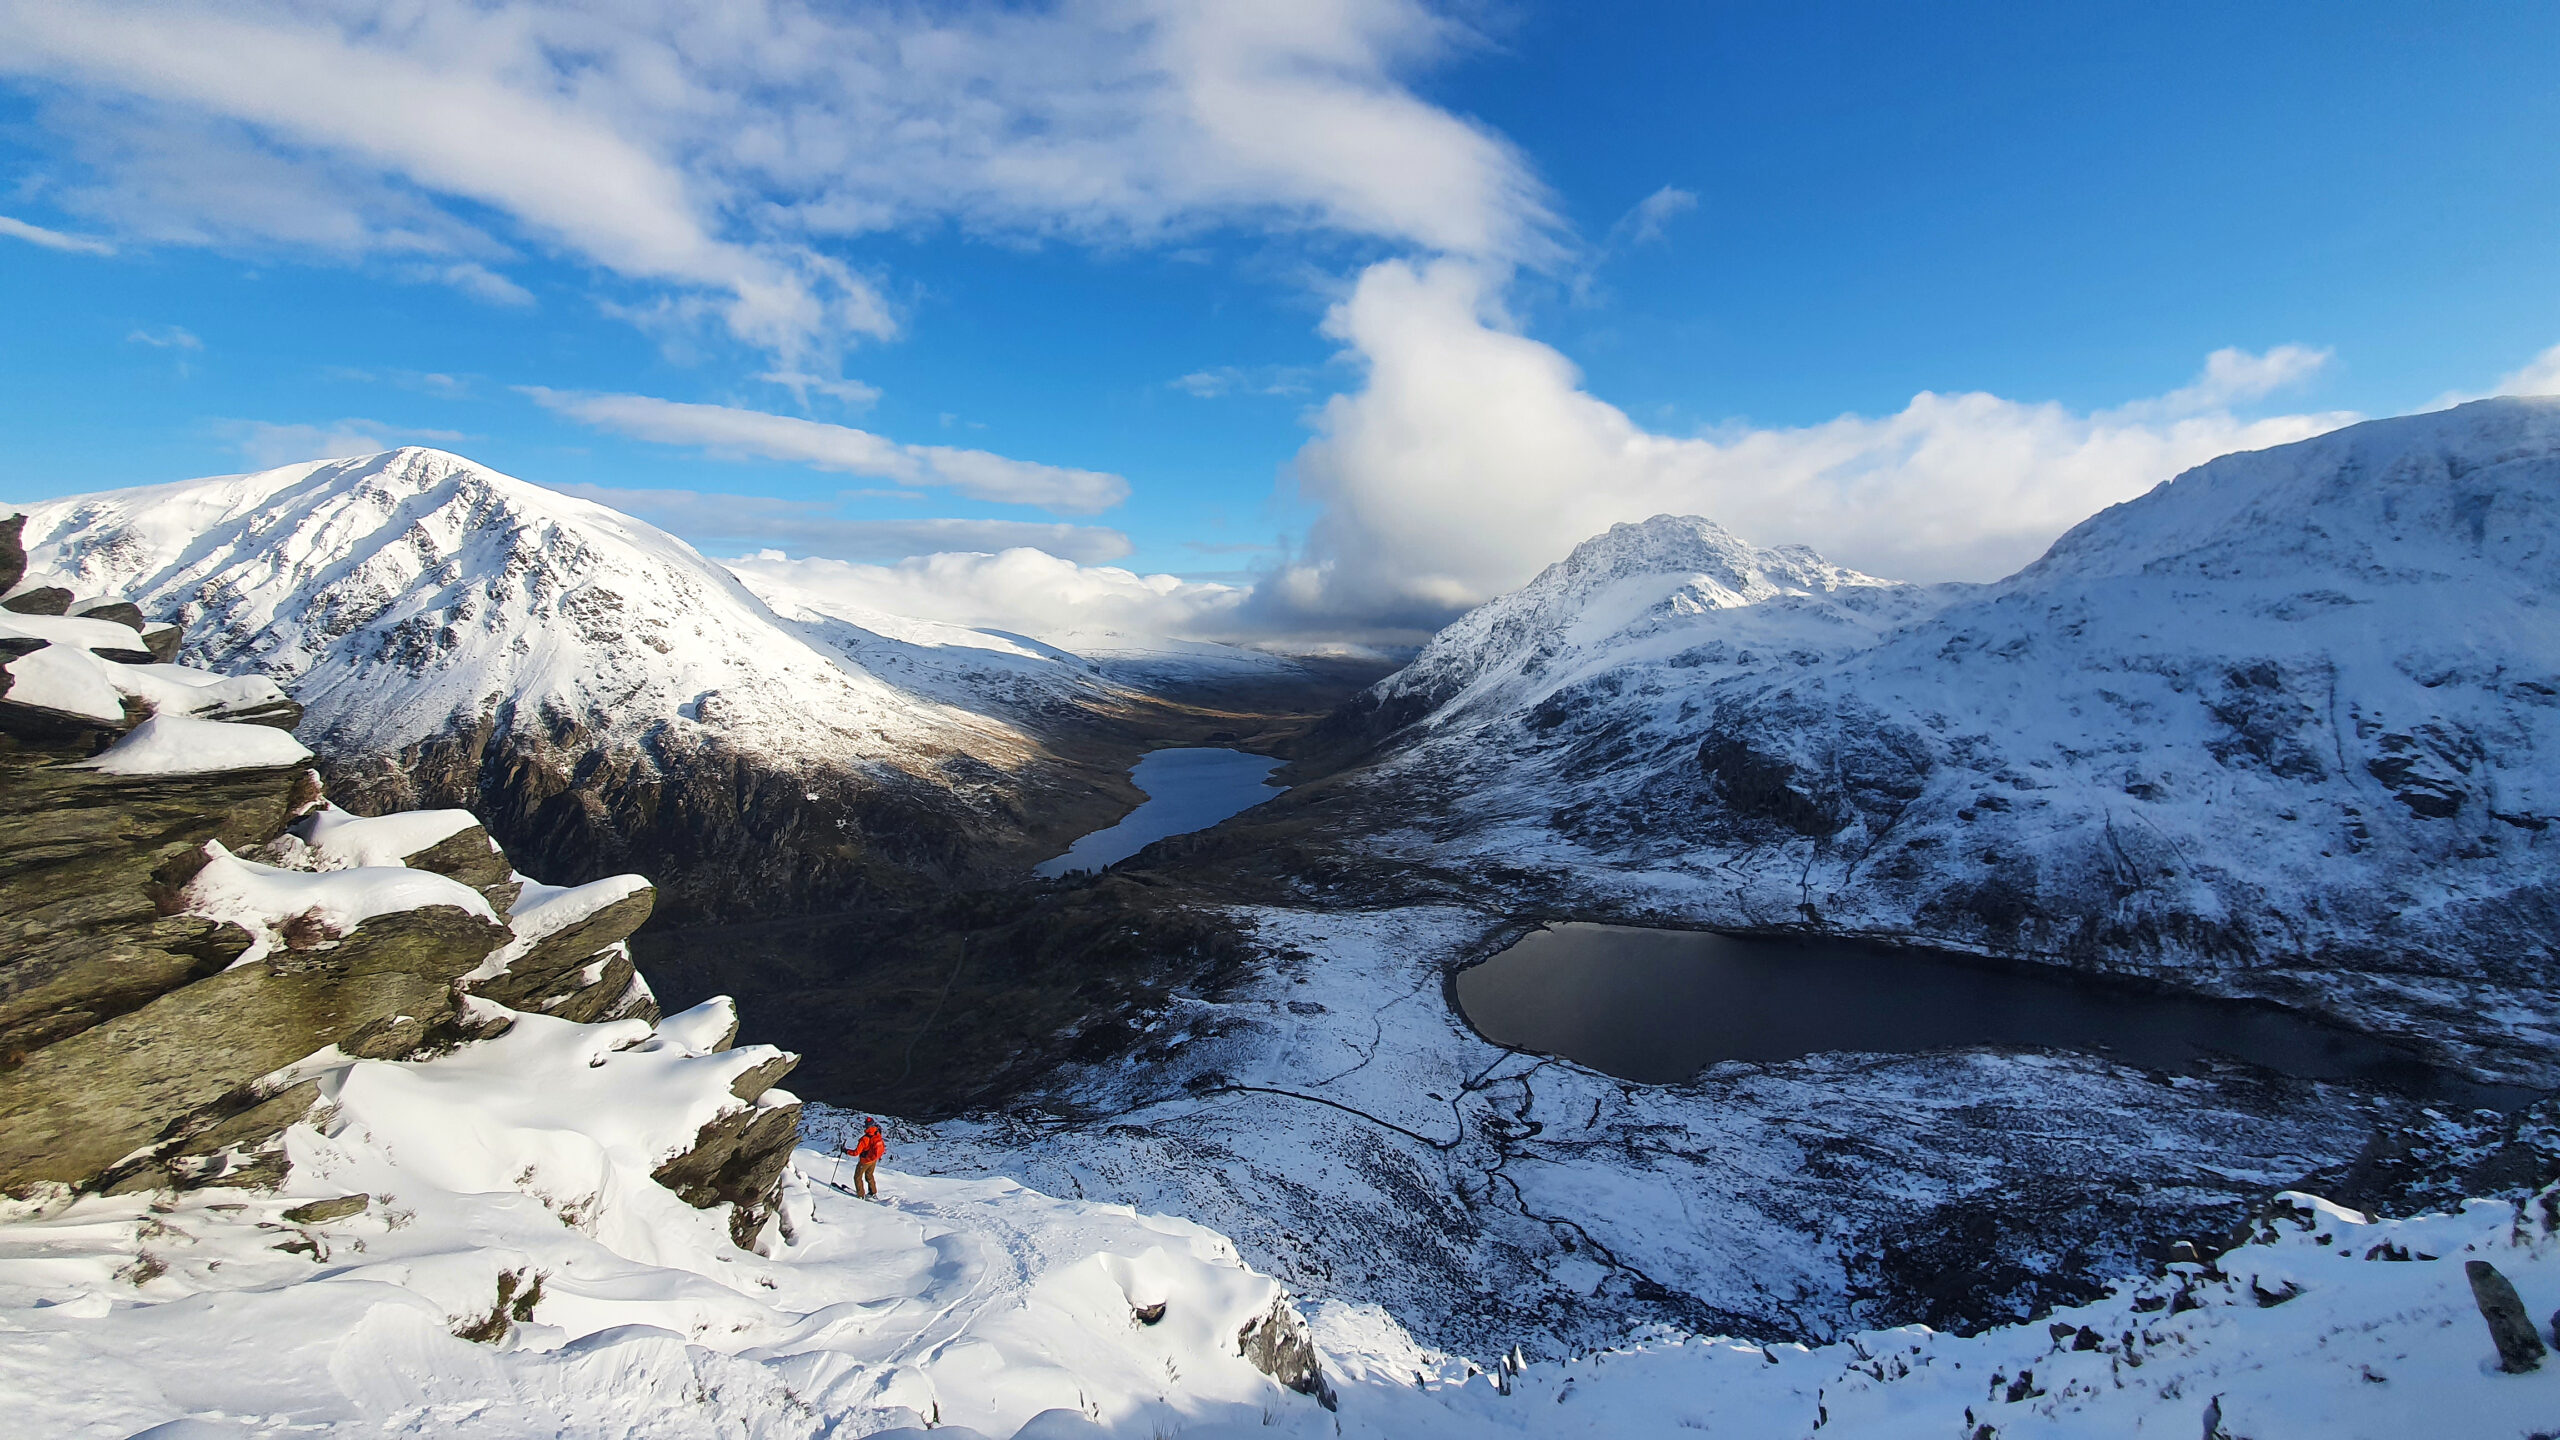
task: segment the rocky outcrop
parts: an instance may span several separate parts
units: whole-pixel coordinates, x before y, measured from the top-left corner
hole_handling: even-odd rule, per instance
[[[325,1114],[323,1076],[354,1061],[420,1059],[504,1031],[521,1012],[582,1023],[659,1018],[624,942],[650,912],[654,891],[635,875],[564,889],[530,883],[468,814],[354,816],[328,803],[307,752],[283,733],[297,712],[271,684],[185,672],[112,640],[151,629],[133,605],[92,600],[77,617],[19,609],[0,643],[0,1191],[272,1185],[284,1176],[283,1131]],[[733,1206],[732,1233],[749,1245],[769,1218],[797,1128],[798,1102],[774,1087],[797,1057],[778,1054],[738,1076],[692,1147],[664,1161],[660,1174],[692,1204]],[[0,525],[0,580],[22,575],[16,524]]]
[[[1250,1363],[1288,1389],[1316,1398],[1328,1411],[1337,1408],[1337,1395],[1324,1374],[1310,1329],[1285,1295],[1278,1295],[1263,1314],[1248,1322],[1238,1333],[1239,1353]]]

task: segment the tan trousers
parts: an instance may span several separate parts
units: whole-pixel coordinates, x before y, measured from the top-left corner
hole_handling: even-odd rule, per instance
[[[854,1193],[858,1196],[877,1197],[877,1185],[875,1173],[877,1162],[870,1160],[858,1160],[854,1175]]]

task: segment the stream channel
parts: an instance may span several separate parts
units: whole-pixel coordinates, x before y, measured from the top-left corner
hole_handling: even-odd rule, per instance
[[[1103,869],[1161,839],[1205,829],[1285,791],[1267,779],[1284,761],[1227,748],[1180,747],[1156,750],[1141,757],[1131,772],[1131,783],[1148,798],[1114,826],[1082,835],[1066,853],[1036,865],[1034,874],[1053,879],[1077,871]]]
[[[2086,1051],[2147,1069],[2176,1073],[2216,1055],[2300,1078],[2340,1081],[2468,1106],[2506,1110],[2534,1099],[2534,1090],[2472,1082],[2381,1038],[2328,1025],[2272,1005],[2134,988],[2055,973],[1995,968],[1923,952],[1837,942],[1742,938],[1707,932],[1571,923],[1540,930],[1454,977],[1454,996],[1466,1021],[1493,1043],[1561,1056],[1616,1077],[1648,1084],[1677,1084],[1722,1061],[1778,1062],[1822,1052],[1914,1053],[1949,1047],[2058,1048]]]

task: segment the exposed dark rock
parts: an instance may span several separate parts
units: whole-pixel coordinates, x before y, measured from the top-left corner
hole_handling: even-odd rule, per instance
[[[142,632],[144,647],[158,663],[175,663],[184,638],[183,628],[172,624],[160,624],[145,627]]]
[[[723,1203],[732,1203],[731,1235],[738,1247],[751,1249],[777,1201],[780,1178],[797,1141],[801,1105],[794,1103],[766,1109],[745,1106],[705,1123],[691,1148],[661,1165],[652,1176],[698,1209]]]
[[[79,753],[0,744],[0,1059],[69,1037],[225,967],[248,947],[249,937],[235,927],[169,913],[209,840],[246,851],[274,839],[303,795],[303,766],[166,777],[119,777],[67,766]]]
[[[737,1098],[751,1102],[776,1085],[797,1065],[799,1057],[786,1052],[775,1057],[738,1076],[732,1083],[731,1090]]]
[[[1698,763],[1715,785],[1725,806],[1736,816],[1772,822],[1804,836],[1826,836],[1840,829],[1845,819],[1830,805],[1808,792],[1812,789],[1788,762],[1757,752],[1747,741],[1732,733],[1713,734],[1699,744]]]
[[[442,874],[483,893],[501,915],[510,912],[521,888],[512,878],[514,868],[483,826],[473,825],[402,861],[408,867]]]
[[[578,979],[578,972],[595,961],[600,951],[627,939],[648,917],[654,904],[654,889],[644,888],[538,941],[503,974],[475,985],[475,993],[514,1008],[545,1008],[545,1003],[587,986]]]
[[[58,587],[36,587],[0,600],[0,608],[23,614],[60,616],[66,613],[73,596],[69,590]]]
[[[139,607],[125,601],[109,601],[88,606],[78,612],[79,617],[99,620],[124,625],[139,634],[145,630],[147,623]],[[151,663],[144,661],[132,663]]]
[[[2500,1368],[2512,1374],[2537,1370],[2548,1351],[2511,1282],[2490,1262],[2475,1259],[2465,1262],[2465,1271],[2476,1302],[2500,1358]]]
[[[1284,1296],[1275,1296],[1267,1312],[1246,1324],[1238,1333],[1239,1354],[1289,1390],[1315,1397],[1328,1411],[1337,1408],[1337,1396],[1322,1371],[1311,1334],[1304,1320]]]
[[[14,514],[0,521],[0,595],[4,595],[17,586],[23,578],[26,570],[26,558],[23,546],[23,533],[27,518],[24,514]]]
[[[478,720],[385,757],[341,754],[327,736],[304,737],[321,756],[331,792],[346,808],[370,815],[415,808],[466,808],[480,816],[520,869],[563,883],[582,883],[616,873],[643,872],[661,881],[660,911],[679,924],[724,917],[805,913],[887,901],[915,901],[950,883],[997,878],[990,867],[1024,822],[1019,809],[980,813],[959,802],[947,785],[882,766],[847,766],[815,773],[789,768],[715,738],[682,741],[665,734],[637,743],[604,738],[569,716],[535,716],[504,704]]]
[[[392,1014],[442,1018],[453,1011],[454,982],[507,938],[506,929],[456,908],[435,906],[370,919],[329,949],[281,954],[196,980],[122,1015],[30,1053],[0,1088],[0,1189],[39,1181],[85,1184],[193,1111]]]
[[[364,1192],[313,1202],[284,1211],[281,1218],[292,1223],[306,1225],[322,1224],[364,1213],[372,1197]]]

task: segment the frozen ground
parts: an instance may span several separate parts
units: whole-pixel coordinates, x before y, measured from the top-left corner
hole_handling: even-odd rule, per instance
[[[1644,1322],[1776,1338],[1828,1338],[1879,1324],[1979,1322],[2084,1298],[2181,1236],[2213,1240],[2259,1197],[2355,1158],[2378,1120],[2409,1104],[2235,1067],[2167,1076],[2072,1053],[1971,1051],[1895,1056],[1829,1054],[1777,1065],[1724,1064],[1682,1086],[1646,1087],[1484,1042],[1445,1003],[1443,973],[1517,933],[1475,910],[1413,908],[1368,912],[1246,911],[1271,959],[1260,977],[1217,1000],[1180,1000],[1120,1062],[1075,1068],[1010,1113],[937,1125],[913,1162],[953,1173],[1014,1175],[1043,1190],[1194,1216],[1235,1238],[1248,1258],[1314,1298],[1383,1304],[1430,1344],[1465,1353],[1565,1354],[1611,1343]]]
[[[522,1015],[508,1034],[427,1062],[316,1063],[328,1104],[289,1136],[294,1165],[282,1194],[212,1190],[15,1205],[0,1226],[0,1381],[13,1433],[108,1440],[310,1436],[700,1437],[776,1440],[914,1431],[995,1437],[1560,1436],[1952,1436],[2191,1436],[2211,1422],[2259,1440],[2546,1434],[2560,1409],[2560,1362],[2528,1376],[2496,1373],[2461,1263],[2485,1257],[2513,1280],[2536,1317],[2560,1302],[2554,1192],[2525,1208],[2481,1201],[2454,1215],[2378,1224],[2300,1196],[2280,1202],[2251,1243],[2210,1263],[2176,1264],[2090,1304],[1966,1338],[1914,1328],[1864,1331],[1814,1349],[1662,1333],[1558,1363],[1473,1362],[1413,1343],[1382,1308],[1336,1300],[1314,1307],[1313,1331],[1339,1408],[1281,1388],[1238,1355],[1238,1331],[1268,1313],[1280,1290],[1210,1229],[1097,1201],[1056,1199],[1000,1179],[948,1179],[887,1170],[878,1204],[827,1188],[828,1157],[801,1151],[784,1215],[755,1255],[731,1248],[722,1215],[689,1209],[644,1174],[763,1052],[696,1049],[726,1018],[709,1013],[596,1027]],[[303,1208],[352,1194],[366,1201],[333,1217]]]

